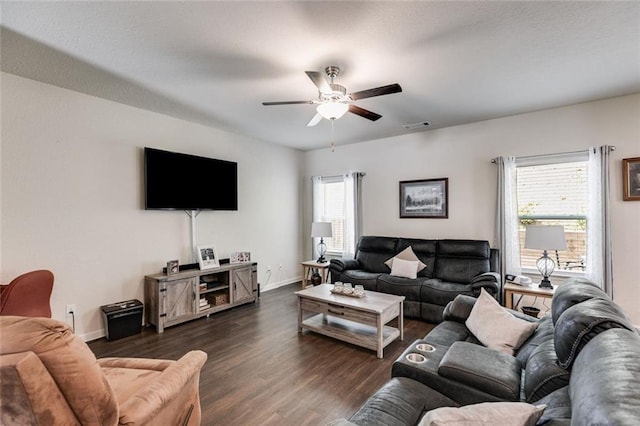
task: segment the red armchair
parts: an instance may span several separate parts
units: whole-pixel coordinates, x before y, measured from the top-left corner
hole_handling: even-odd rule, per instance
[[[0,286],[0,315],[8,315],[32,317],[51,317],[50,298],[52,291],[54,279],[53,273],[47,270],[38,270],[23,274],[14,279],[10,284]]]

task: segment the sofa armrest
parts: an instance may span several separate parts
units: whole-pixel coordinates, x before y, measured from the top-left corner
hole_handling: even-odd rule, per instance
[[[159,376],[138,390],[119,406],[120,424],[146,424],[168,406],[175,407],[188,404],[189,400],[196,399],[186,416],[191,415],[191,412],[195,407],[198,411],[194,416],[199,421],[199,377],[200,371],[207,358],[207,354],[202,351],[190,351],[177,361],[153,360],[141,360],[129,358],[109,358],[98,361],[101,366],[129,368],[136,368],[137,365],[148,370],[153,363],[166,367]],[[185,422],[186,425],[192,422]]]
[[[438,375],[470,386],[506,401],[520,401],[521,363],[517,358],[482,346],[466,342],[455,342],[449,349],[438,366]]]
[[[34,352],[27,351],[0,355],[0,382],[2,386],[0,401],[0,424],[38,424],[51,424],[55,420],[56,424],[74,425],[79,424],[77,419],[60,389],[40,359]],[[116,415],[102,418],[106,421],[116,421]]]
[[[471,288],[475,297],[479,296],[481,289],[483,288],[496,299],[499,300],[500,295],[501,291],[501,282],[500,275],[494,272],[487,272],[474,277],[471,281]]]
[[[480,274],[471,279],[471,284],[473,284],[479,282],[489,281],[490,282],[499,283],[501,278],[499,273],[494,272],[487,272]]]
[[[338,272],[342,272],[347,270],[351,270],[360,269],[360,263],[355,259],[330,259],[330,270]]]
[[[443,313],[443,321],[451,320],[464,324],[477,300],[475,297],[464,295],[457,295],[454,300],[448,303],[445,307]]]

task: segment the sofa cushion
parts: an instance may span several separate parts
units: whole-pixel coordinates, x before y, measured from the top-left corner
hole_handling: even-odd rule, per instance
[[[594,298],[568,308],[559,318],[555,326],[554,334],[555,348],[558,358],[559,365],[564,368],[569,369],[581,350],[597,335],[612,328],[625,328],[635,332],[634,326],[629,321],[619,306],[610,300]]]
[[[378,291],[384,293],[405,296],[405,301],[420,301],[420,290],[423,279],[412,279],[385,274],[379,274],[377,282]]]
[[[427,413],[421,420],[418,425],[421,426],[456,426],[483,425],[492,426],[500,424],[514,426],[534,426],[545,410],[545,405],[536,406],[521,402],[486,402],[457,408],[451,407],[444,407],[433,410]]]
[[[581,425],[640,425],[640,395],[638,391],[640,380],[640,336],[635,331],[617,329],[604,332],[594,337],[584,348],[576,358],[571,375],[569,389],[570,397],[573,402],[572,417],[572,424]]]
[[[569,384],[570,372],[558,365],[553,339],[548,339],[537,347],[530,356],[526,365],[524,379],[525,379],[524,390],[527,402],[533,402],[538,400],[550,393]]]
[[[341,275],[341,277],[344,282],[351,283],[354,285],[363,285],[364,289],[372,291],[377,291],[377,280],[381,273],[377,273],[369,272],[361,270],[345,270]]]
[[[583,278],[572,278],[556,288],[552,301],[551,312],[554,325],[562,313],[567,309],[586,300],[597,298],[610,299],[608,295],[593,283]]]
[[[547,405],[542,416],[537,423],[541,425],[557,426],[562,425],[570,426],[571,422],[571,401],[569,395],[569,387],[565,386],[552,392],[534,403],[536,405]]]
[[[359,240],[356,256],[363,270],[369,272],[388,273],[389,269],[384,262],[396,254],[396,246],[397,238],[369,236],[364,236]]]
[[[392,271],[393,269],[393,264],[395,259],[401,259],[407,261],[417,261],[418,263],[417,271],[420,271],[426,267],[425,263],[421,262],[414,252],[411,245],[393,257],[387,260],[385,263]]]
[[[527,364],[529,358],[538,346],[542,344],[546,341],[552,341],[554,337],[554,328],[551,316],[547,315],[538,321],[536,330],[534,332],[521,346],[517,351],[516,357],[520,360],[523,365]]]
[[[444,281],[467,284],[471,283],[472,279],[478,275],[490,271],[490,247],[488,241],[464,240],[439,240],[437,243],[437,254],[433,276]]]
[[[499,305],[497,301],[483,289],[470,314],[464,325],[487,347],[512,355],[536,329],[537,324],[529,322],[515,317]]]
[[[0,355],[0,425],[52,425],[56,424],[71,425],[79,425],[75,416],[57,385],[40,360],[32,351]]]
[[[421,296],[422,301],[438,305],[443,307],[453,300],[460,294],[463,294],[473,296],[473,288],[469,285],[443,281],[434,278],[432,279],[425,279],[422,281]]]
[[[503,400],[512,401],[519,401],[520,397],[521,369],[521,364],[516,358],[479,345],[465,342],[455,342],[444,355],[438,367],[438,375],[462,383]]]
[[[434,343],[446,346],[450,346],[457,341],[465,341],[472,335],[463,323],[452,321],[444,321],[439,324],[424,337],[425,342],[433,344]]]
[[[390,380],[372,396],[368,400],[349,420],[353,423],[362,426],[403,426],[416,424],[425,411],[444,406],[458,406],[458,404],[441,394],[421,383],[407,378],[397,377]]]

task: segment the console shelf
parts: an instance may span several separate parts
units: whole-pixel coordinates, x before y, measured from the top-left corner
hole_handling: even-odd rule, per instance
[[[222,267],[204,270],[188,270],[172,275],[158,274],[145,276],[145,321],[147,325],[155,325],[158,333],[162,333],[165,328],[237,306],[255,301],[257,294],[257,263],[222,264]]]

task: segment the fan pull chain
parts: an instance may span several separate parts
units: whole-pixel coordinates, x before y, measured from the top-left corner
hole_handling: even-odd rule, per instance
[[[334,125],[335,119],[331,119],[331,139],[330,144],[331,152],[335,152],[335,148],[334,131]]]

